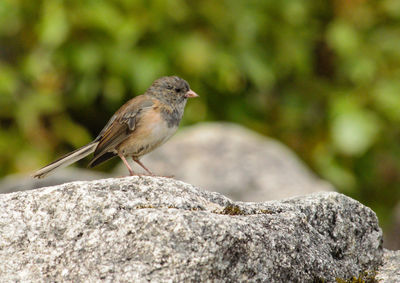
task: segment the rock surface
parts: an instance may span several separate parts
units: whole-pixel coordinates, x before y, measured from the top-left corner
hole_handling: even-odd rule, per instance
[[[139,282],[187,281],[202,282],[209,280],[220,281],[303,282],[317,280],[334,283],[337,278],[349,278],[357,276],[367,270],[375,270],[382,261],[381,233],[375,213],[358,202],[338,193],[319,193],[304,197],[261,203],[249,203],[235,202],[217,193],[210,193],[174,179],[146,177],[129,177],[121,179],[109,179],[87,182],[75,182],[58,186],[0,195],[0,277],[3,282],[20,281],[116,281]]]
[[[178,179],[211,191],[219,192],[234,200],[247,201],[261,201],[288,198],[288,197],[304,195],[320,191],[333,191],[334,189],[330,184],[317,178],[291,150],[277,141],[260,135],[239,125],[228,123],[202,123],[185,129],[181,131],[163,146],[151,153],[143,157],[142,161],[157,175],[166,176],[174,175]],[[127,171],[123,163],[116,171],[115,176],[127,175]],[[143,172],[141,168],[134,164],[134,168],[139,172]]]
[[[375,278],[377,282],[394,283],[399,283],[400,281],[400,250],[396,251],[386,250],[385,248],[384,253],[384,259],[383,264],[379,269]]]

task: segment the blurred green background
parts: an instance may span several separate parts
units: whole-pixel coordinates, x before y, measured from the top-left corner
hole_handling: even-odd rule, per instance
[[[259,0],[194,1],[68,0],[1,0],[0,6],[0,176],[18,172],[31,172],[57,157],[88,142],[96,135],[116,109],[135,94],[140,94],[159,76],[176,74],[186,79],[201,98],[188,102],[183,123],[187,125],[202,121],[226,120],[244,125],[263,134],[280,140],[291,148],[320,176],[330,181],[342,192],[359,200],[376,211],[383,226],[390,220],[392,209],[400,198],[400,0],[363,1],[359,0]],[[111,164],[99,169],[108,170]]]

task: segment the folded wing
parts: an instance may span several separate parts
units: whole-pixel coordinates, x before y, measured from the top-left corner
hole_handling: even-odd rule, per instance
[[[152,108],[154,104],[154,99],[145,95],[141,95],[133,99],[118,110],[102,130],[96,139],[98,144],[94,152],[94,157],[88,166],[93,167],[113,157],[117,154],[115,148],[131,135],[130,134],[135,130],[137,122],[139,121],[142,114]]]

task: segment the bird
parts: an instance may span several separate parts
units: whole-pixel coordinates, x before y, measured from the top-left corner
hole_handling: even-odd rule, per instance
[[[142,156],[152,151],[166,142],[177,130],[183,115],[185,106],[188,98],[199,97],[195,92],[191,90],[189,84],[183,79],[177,76],[164,76],[154,81],[144,94],[135,97],[128,101],[118,109],[93,141],[65,155],[40,169],[33,174],[33,178],[43,178],[57,169],[65,167],[94,153],[93,157],[88,166],[91,168],[116,156],[119,156],[127,168],[131,176],[135,175],[126,158],[130,157],[146,171],[150,175],[155,175],[139,160]]]

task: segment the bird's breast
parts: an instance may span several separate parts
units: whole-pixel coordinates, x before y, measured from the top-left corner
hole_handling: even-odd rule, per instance
[[[155,111],[149,111],[141,117],[137,124],[135,129],[128,139],[123,142],[119,147],[124,155],[129,155],[138,157],[148,153],[164,143],[177,131],[178,125],[171,125],[163,116],[161,112]]]

